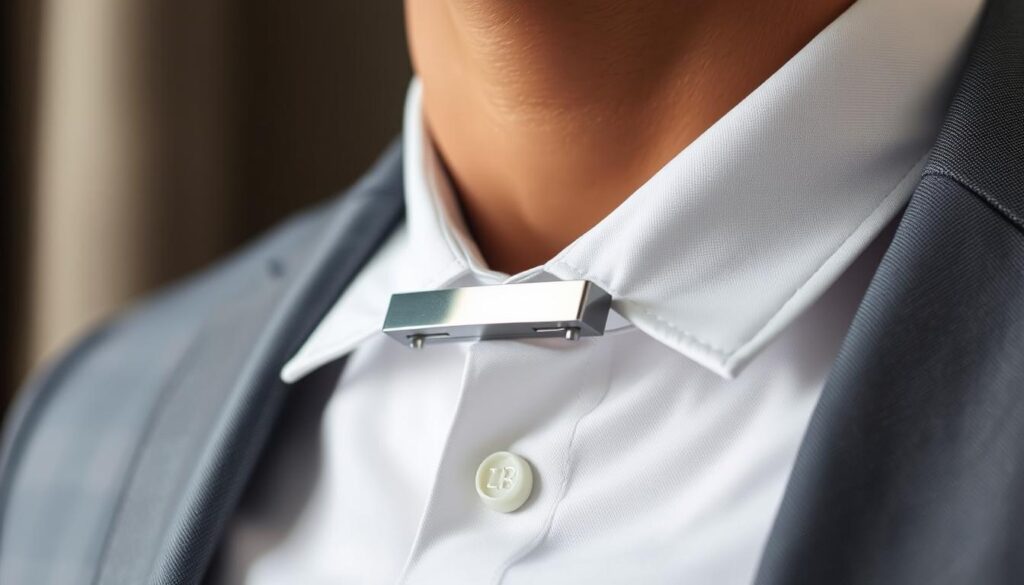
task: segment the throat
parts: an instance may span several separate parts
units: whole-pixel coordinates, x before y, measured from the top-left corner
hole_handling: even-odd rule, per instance
[[[632,3],[613,0],[565,1],[444,0],[425,2],[405,2],[412,60],[423,87],[423,110],[428,130],[448,169],[470,229],[490,267],[511,274],[542,264],[600,221],[678,153],[764,81],[851,4],[854,0],[640,0]]]

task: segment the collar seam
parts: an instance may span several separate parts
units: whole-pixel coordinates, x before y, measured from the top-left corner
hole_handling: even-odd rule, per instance
[[[615,297],[625,297],[613,287],[599,279],[589,275],[563,258],[556,260],[551,264],[561,265],[573,272],[578,278],[590,280],[612,294],[613,302],[617,302],[621,305],[633,306],[638,308],[645,315],[651,317],[691,341],[722,357],[727,357],[733,353],[699,337],[691,332],[683,329],[651,310],[636,303],[624,300],[617,301]]]
[[[819,265],[779,306],[755,332],[734,348],[724,357],[728,358],[756,339],[773,324],[778,317],[816,277],[823,270],[830,265],[850,240],[860,232],[864,225],[868,223],[897,193],[906,180],[917,171],[919,176],[929,153],[925,152],[900,178],[884,197],[878,202]],[[913,195],[916,187],[908,191],[907,198]],[[864,251],[860,249],[858,256]]]
[[[442,175],[446,172],[441,163],[437,150],[421,117],[419,121],[421,125],[421,134],[420,138],[423,144],[421,159],[423,167],[423,177],[430,192],[436,196],[428,197],[428,203],[435,226],[453,259],[464,269],[470,269],[472,263],[468,257],[464,245],[458,241],[458,236],[452,228],[451,224],[459,219],[450,217],[445,207],[441,202],[439,195],[445,192],[453,203],[456,195],[450,190],[446,191],[445,187],[453,188],[451,178]]]
[[[430,290],[438,288],[447,283],[448,283],[470,269],[460,258],[456,257],[441,269],[442,277],[434,280],[426,281],[430,284],[425,284],[422,288]],[[455,266],[461,269],[457,274],[445,274],[454,266]]]
[[[900,178],[884,197],[880,200],[818,266],[767,318],[753,333],[730,349],[720,347],[682,328],[649,308],[627,301],[618,301],[638,308],[643,314],[654,319],[689,341],[695,343],[716,354],[721,358],[728,360],[757,338],[774,323],[778,317],[823,269],[830,265],[836,256],[854,236],[858,234],[863,226],[876,215],[881,208],[894,197],[900,187],[915,170],[919,169],[928,156],[927,152],[913,164]],[[616,296],[625,297],[610,285],[590,276],[564,258],[559,258],[551,263],[566,267],[578,277],[591,280],[612,294],[614,300]]]

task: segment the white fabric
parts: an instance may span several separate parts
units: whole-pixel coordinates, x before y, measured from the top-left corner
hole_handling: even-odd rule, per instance
[[[951,81],[981,4],[980,0],[859,0],[774,75],[655,175],[614,212],[545,265],[510,278],[487,269],[468,235],[421,122],[418,84],[410,88],[405,124],[407,218],[281,373],[290,382],[341,356],[352,353],[324,415],[322,475],[301,516],[280,544],[240,570],[251,585],[294,583],[750,583],[812,409],[881,250],[863,251],[906,202],[938,127]],[[389,295],[396,291],[552,278],[593,280],[614,294],[616,315],[608,335],[569,343],[559,340],[505,341],[432,345],[414,352],[378,333]],[[535,483],[530,501],[510,515],[483,508],[474,491],[474,472],[484,456],[503,449],[524,456],[533,466]]]

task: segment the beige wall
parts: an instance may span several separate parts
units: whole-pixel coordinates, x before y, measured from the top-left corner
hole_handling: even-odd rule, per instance
[[[8,395],[29,364],[37,363],[92,325],[151,289],[211,260],[292,211],[350,184],[399,129],[401,104],[409,74],[402,33],[401,1],[349,2],[330,0],[297,3],[233,0],[95,0],[80,2],[18,0],[11,8],[20,22],[4,55],[17,66],[8,70],[16,84],[7,84],[14,127],[7,159],[14,171],[4,209],[9,246],[1,268],[8,284],[4,301],[5,383]]]

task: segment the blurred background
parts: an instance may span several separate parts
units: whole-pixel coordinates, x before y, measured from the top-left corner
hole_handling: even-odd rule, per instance
[[[0,412],[30,370],[93,325],[147,292],[215,259],[293,211],[334,194],[352,182],[399,131],[404,93],[410,74],[404,39],[401,1],[311,0],[299,3],[252,0],[4,0],[2,106],[3,118],[0,277]]]

